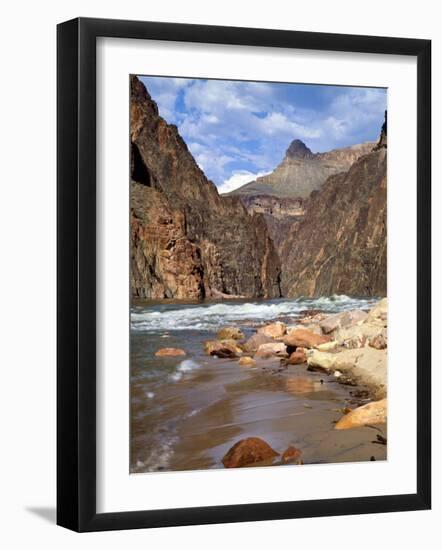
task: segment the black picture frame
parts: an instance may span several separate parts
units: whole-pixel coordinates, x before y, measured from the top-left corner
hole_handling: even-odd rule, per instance
[[[57,275],[57,416],[57,524],[78,532],[281,519],[430,509],[431,504],[431,341],[431,40],[335,34],[149,22],[80,18],[57,25],[58,58],[57,63],[57,152],[58,208]],[[235,505],[109,513],[96,513],[96,251],[96,41],[97,37],[108,37],[270,47],[412,56],[417,58],[417,392],[417,493],[366,497]]]

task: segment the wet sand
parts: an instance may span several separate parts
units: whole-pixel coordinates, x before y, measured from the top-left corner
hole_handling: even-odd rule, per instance
[[[338,384],[335,377],[306,371],[306,365],[297,365],[282,369],[276,359],[258,361],[257,367],[242,367],[234,360],[209,357],[202,354],[202,344],[212,336],[201,332],[184,335],[188,357],[151,358],[153,349],[160,345],[184,347],[182,333],[175,334],[168,332],[162,340],[161,335],[135,336],[132,342],[133,359],[131,393],[131,472],[194,470],[223,467],[221,460],[230,447],[240,439],[253,436],[262,438],[281,454],[290,444],[302,450],[304,464],[377,460],[386,460],[387,446],[375,443],[377,433],[386,437],[385,428],[377,426],[346,430],[334,430],[334,423],[343,415],[342,408],[364,402],[355,397],[362,388]],[[263,462],[257,466],[270,465]]]

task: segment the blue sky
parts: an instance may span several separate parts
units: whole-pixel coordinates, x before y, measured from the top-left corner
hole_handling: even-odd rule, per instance
[[[176,125],[196,160],[205,173],[218,187],[221,192],[227,192],[273,170],[282,159],[288,146],[293,139],[301,139],[314,153],[378,139],[387,103],[387,93],[386,89],[236,81],[210,80],[140,76],[152,98],[157,102],[161,116],[168,122]]]

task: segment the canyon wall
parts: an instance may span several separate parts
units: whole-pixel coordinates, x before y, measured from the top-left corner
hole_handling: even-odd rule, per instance
[[[152,299],[189,299],[222,298],[240,296],[255,298],[272,298],[280,296],[280,262],[262,214],[249,214],[238,197],[221,197],[213,183],[208,180],[196,163],[175,126],[167,124],[159,115],[157,106],[140,80],[131,76],[131,127],[130,131],[131,161],[131,287],[133,296]]]
[[[387,126],[385,121],[378,144],[368,153],[356,160],[348,171],[330,176],[320,190],[312,193],[305,203],[305,213],[302,220],[292,226],[281,249],[282,273],[282,289],[284,296],[290,297],[341,294],[372,296],[387,294]]]

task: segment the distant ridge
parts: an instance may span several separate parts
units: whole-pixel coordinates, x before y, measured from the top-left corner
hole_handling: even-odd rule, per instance
[[[300,139],[295,139],[290,144],[281,163],[275,169],[272,173],[258,178],[231,192],[227,195],[271,195],[281,198],[297,198],[304,199],[308,198],[312,191],[318,190],[329,176],[347,171],[356,160],[371,151],[375,145],[375,142],[368,142],[321,153],[313,153]]]

